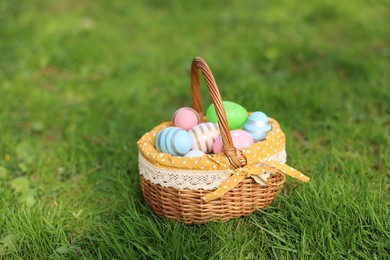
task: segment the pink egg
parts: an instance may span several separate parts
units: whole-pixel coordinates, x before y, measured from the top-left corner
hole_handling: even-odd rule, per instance
[[[230,131],[234,147],[241,150],[250,146],[254,143],[253,137],[247,132],[243,130],[233,130],[231,131]],[[213,145],[213,151],[215,154],[223,152],[223,148],[222,139],[220,136],[219,138],[217,138]]]
[[[200,123],[200,119],[199,115],[194,109],[187,107],[182,107],[175,112],[172,117],[172,122],[175,127],[179,127],[187,131],[194,127],[196,125]]]

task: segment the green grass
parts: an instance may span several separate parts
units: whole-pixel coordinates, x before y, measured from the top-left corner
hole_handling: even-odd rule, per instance
[[[109,258],[202,259],[385,259],[390,257],[390,30],[390,3],[386,1],[252,1],[248,0],[213,3],[209,1],[170,1],[166,5],[159,1],[94,1],[2,0],[0,7],[0,258],[32,259],[65,258],[105,259]],[[192,58],[198,55],[204,57],[211,67],[224,99],[243,104],[249,111],[262,110],[279,121],[287,137],[288,163],[311,177],[311,183],[301,184],[289,178],[282,192],[272,205],[249,216],[224,223],[212,223],[190,226],[157,217],[144,205],[138,179],[136,142],[142,134],[163,121],[167,121],[178,107],[191,105],[189,68]],[[210,104],[210,98],[203,87],[204,106]]]

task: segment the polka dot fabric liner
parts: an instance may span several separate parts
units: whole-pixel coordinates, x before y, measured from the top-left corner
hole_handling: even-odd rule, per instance
[[[167,153],[162,153],[156,150],[155,145],[154,145],[156,136],[158,132],[167,127],[172,126],[172,122],[166,122],[157,126],[147,133],[143,135],[137,144],[140,152],[149,162],[161,168],[201,170],[209,171],[210,170],[225,170],[230,169],[230,165],[228,159],[223,153],[217,154],[207,154],[201,157],[189,158],[178,156],[173,156]],[[249,147],[242,150],[243,153],[247,159],[248,166],[256,164],[264,159],[269,157],[282,151],[285,149],[285,136],[281,129],[279,124],[276,120],[269,118],[272,128],[263,141],[257,142]]]

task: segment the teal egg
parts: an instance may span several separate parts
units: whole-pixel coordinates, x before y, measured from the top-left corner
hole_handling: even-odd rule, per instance
[[[227,119],[230,131],[231,130],[240,129],[244,124],[246,121],[248,117],[248,112],[245,108],[238,104],[234,102],[228,101],[223,101],[223,105],[225,109]],[[208,108],[206,112],[206,117],[209,122],[217,123],[218,122],[217,117],[214,106],[214,104],[213,104],[208,107]]]
[[[176,127],[167,127],[159,132],[156,137],[155,143],[156,149],[160,152],[168,153],[175,156],[180,156],[184,155],[190,151],[192,147],[193,140],[191,135],[186,131],[180,128]]]

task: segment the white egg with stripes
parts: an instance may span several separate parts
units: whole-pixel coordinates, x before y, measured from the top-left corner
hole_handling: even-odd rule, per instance
[[[220,136],[220,133],[219,128],[217,123],[205,122],[207,123],[202,123],[195,126],[189,131],[189,133],[192,137],[193,141],[192,149],[201,151],[205,153],[208,153],[212,152],[213,146],[214,141]]]
[[[251,113],[244,125],[243,129],[249,133],[253,138],[255,142],[257,142],[263,140],[266,136],[268,132],[272,129],[272,127],[266,114],[262,112],[258,111]]]
[[[178,127],[167,127],[158,133],[155,140],[155,144],[156,148],[159,152],[168,153],[175,156],[182,156],[188,153],[192,149],[193,140],[190,134],[186,131]]]

